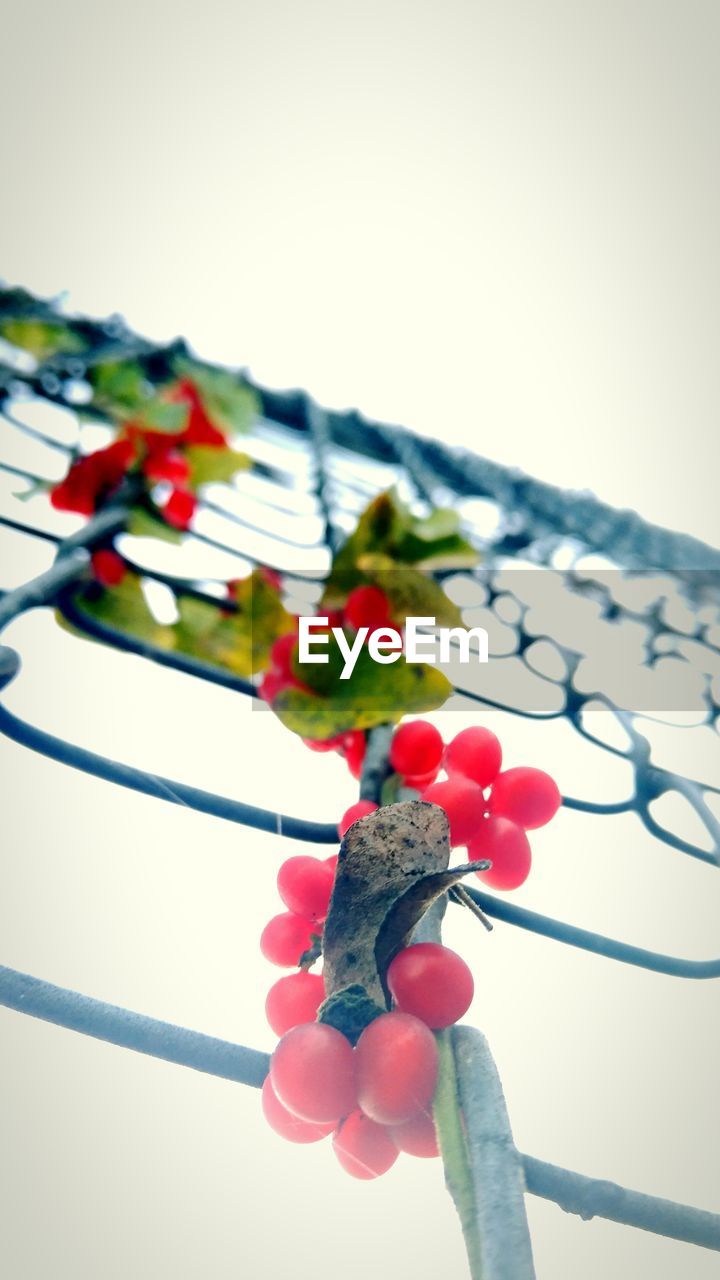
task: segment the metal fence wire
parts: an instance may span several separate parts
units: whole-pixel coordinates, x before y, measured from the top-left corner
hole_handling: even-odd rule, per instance
[[[720,789],[654,764],[648,742],[634,722],[643,705],[618,695],[617,673],[609,672],[608,686],[582,680],[587,654],[539,618],[527,585],[538,566],[550,571],[562,599],[587,602],[602,625],[632,624],[639,639],[645,676],[671,677],[665,705],[717,731],[720,696],[720,553],[694,539],[646,523],[634,513],[612,509],[586,493],[565,492],[496,463],[351,413],[324,412],[305,393],[268,391],[247,379],[261,408],[244,445],[254,465],[226,489],[201,496],[197,517],[183,542],[282,571],[284,583],[307,592],[309,579],[322,580],[333,551],[372,496],[394,484],[419,511],[426,503],[455,507],[481,556],[480,567],[446,574],[447,586],[502,622],[503,639],[492,661],[495,673],[505,664],[513,679],[493,682],[494,696],[465,673],[456,683],[453,705],[469,710],[475,703],[548,720],[564,718],[578,735],[629,763],[634,781],[627,799],[609,804],[565,795],[564,805],[599,817],[633,811],[655,839],[682,854],[716,866],[720,860],[720,824],[713,811]],[[108,321],[72,320],[82,339],[82,354],[56,354],[42,362],[29,360],[6,342],[0,367],[0,409],[5,425],[32,442],[36,471],[2,461],[0,470],[27,488],[57,477],[57,457],[69,462],[78,445],[63,443],[67,414],[83,403],[83,378],[97,361],[133,358],[155,379],[169,378],[183,342],[160,346],[137,337],[116,316]],[[130,510],[121,493],[71,537],[59,538],[48,519],[30,520],[20,500],[10,499],[0,525],[21,535],[51,543],[57,549],[51,569],[0,598],[0,628],[34,607],[55,607],[75,629],[116,647],[256,698],[256,684],[187,655],[166,650],[100,622],[79,607],[93,546],[123,533]],[[0,1003],[14,1010],[123,1046],[257,1088],[267,1072],[268,1055],[115,1007],[7,968],[0,968]],[[227,820],[313,843],[337,843],[337,827],[265,809],[143,771],[68,742],[11,712],[0,699],[0,731],[9,738],[66,765],[145,794]],[[585,1218],[599,1216],[720,1251],[720,1216],[596,1180],[519,1154],[527,1190]],[[547,917],[485,892],[469,890],[484,912],[496,920],[608,958],[687,980],[720,978],[720,957],[697,961],[649,950]],[[654,803],[673,792],[697,814],[706,838],[697,843],[663,824]],[[207,579],[171,577],[139,562],[133,566],[144,577],[220,608],[228,606]],[[21,314],[52,319],[54,308],[16,290],[0,290],[0,317]],[[4,644],[0,649],[0,690],[21,673],[21,656]],[[588,711],[602,706],[615,732],[599,735],[588,723]],[[514,1275],[512,1263],[492,1275]],[[35,409],[46,406],[41,428]]]

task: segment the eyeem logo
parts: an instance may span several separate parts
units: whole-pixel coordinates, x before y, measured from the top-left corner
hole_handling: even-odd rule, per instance
[[[380,664],[395,663],[403,652],[407,663],[447,663],[451,662],[453,641],[457,646],[456,657],[459,662],[469,664],[473,659],[482,663],[488,663],[488,632],[482,628],[437,628],[435,617],[410,616],[406,619],[404,640],[397,629],[380,627],[373,630],[372,635],[368,626],[360,627],[351,643],[340,626],[328,628],[329,619],[325,617],[300,616],[298,620],[298,664],[325,664],[329,662],[328,646],[331,632],[345,661],[340,679],[349,679],[366,641],[371,659]],[[474,640],[477,646],[477,655],[471,655],[471,644]],[[433,629],[433,634],[427,634],[427,629]]]

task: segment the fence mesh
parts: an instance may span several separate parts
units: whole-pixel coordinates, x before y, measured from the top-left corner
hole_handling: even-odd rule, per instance
[[[394,485],[414,510],[442,504],[460,512],[468,538],[482,555],[479,567],[443,573],[445,589],[489,630],[492,660],[487,669],[457,667],[452,708],[496,707],[516,716],[565,721],[579,737],[627,764],[633,781],[625,798],[606,802],[589,795],[563,797],[563,804],[593,818],[634,812],[653,838],[684,856],[716,866],[720,860],[719,786],[659,765],[637,721],[648,715],[682,734],[688,726],[716,728],[720,698],[720,553],[688,537],[649,525],[633,513],[613,510],[589,495],[564,492],[506,467],[351,413],[325,412],[301,392],[281,393],[254,386],[259,412],[243,445],[254,465],[229,485],[204,490],[193,526],[183,537],[181,569],[169,573],[155,567],[142,542],[127,536],[130,501],[122,490],[77,532],[62,538],[44,497],[24,504],[17,495],[60,477],[82,444],[87,368],[100,361],[134,359],[155,379],[168,378],[184,343],[162,347],[137,337],[115,317],[106,322],[73,320],[84,349],[33,361],[5,342],[0,373],[0,408],[10,446],[0,467],[9,479],[1,526],[57,548],[53,566],[41,576],[4,594],[0,602],[0,627],[32,608],[52,606],[77,632],[257,699],[254,681],[131,635],[94,617],[82,606],[92,588],[87,570],[93,546],[114,537],[143,581],[222,610],[230,608],[219,581],[260,565],[280,571],[289,600],[313,606],[333,552],[372,497]],[[7,969],[0,969],[0,1002],[19,1011],[159,1057],[257,1087],[267,1071],[267,1055],[147,1018]],[[159,799],[289,838],[328,844],[337,843],[336,826],[258,807],[248,799],[217,795],[94,753],[12,713],[0,700],[0,732],[59,762]],[[598,1215],[720,1250],[720,1216],[619,1188],[523,1155],[526,1189],[585,1217]],[[572,947],[685,980],[720,978],[720,957],[693,961],[594,933],[478,890],[468,891],[488,916]],[[5,315],[52,321],[53,308],[17,291],[0,291],[0,321]],[[694,839],[664,818],[663,800],[671,794],[693,811],[699,835]],[[12,648],[0,646],[0,689],[21,673],[21,658]],[[25,440],[37,464],[30,471],[11,445],[14,438]],[[538,570],[554,608],[550,615],[537,596]]]

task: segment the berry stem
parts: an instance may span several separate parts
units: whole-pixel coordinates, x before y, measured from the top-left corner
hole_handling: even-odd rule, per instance
[[[361,773],[359,794],[361,799],[380,804],[382,786],[390,771],[388,756],[394,728],[391,724],[382,724],[369,729],[367,736],[367,747]]]
[[[438,1080],[433,1105],[433,1115],[444,1171],[446,1187],[454,1202],[460,1221],[469,1263],[471,1280],[488,1280],[483,1269],[481,1242],[476,1212],[476,1197],[472,1176],[469,1154],[460,1111],[457,1071],[453,1049],[452,1033],[453,1027],[436,1033],[439,1063]],[[423,917],[413,935],[413,941],[441,942],[442,923],[446,906],[446,898],[440,898]]]
[[[444,1169],[446,1186],[454,1202],[461,1224],[472,1280],[487,1280],[483,1263],[481,1238],[476,1208],[476,1197],[469,1155],[460,1112],[455,1060],[450,1028],[436,1034],[439,1057],[439,1074],[433,1109],[433,1115]]]
[[[474,1234],[471,1238],[481,1240],[484,1271],[478,1272],[486,1280],[536,1280],[524,1200],[525,1184],[522,1157],[515,1147],[500,1079],[485,1036],[473,1027],[458,1025],[441,1034],[448,1036],[452,1057],[447,1071],[452,1070],[456,1092],[455,1101],[462,1113],[474,1203],[470,1220]]]
[[[465,889],[462,885],[457,885],[449,891],[449,896],[452,900],[469,909],[483,925],[488,932],[493,931],[493,925],[491,921]]]

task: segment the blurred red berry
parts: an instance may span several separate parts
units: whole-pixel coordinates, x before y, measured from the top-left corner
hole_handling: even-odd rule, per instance
[[[187,423],[184,429],[177,438],[184,444],[225,447],[227,443],[225,436],[213,423],[207,413],[201,394],[193,381],[189,378],[182,378],[167,392],[168,401],[187,405],[189,409]]]
[[[51,504],[55,509],[90,516],[95,512],[95,492],[89,488],[85,488],[76,483],[76,477],[72,480],[67,479],[54,486],[50,491],[49,495]]]
[[[131,439],[123,438],[107,447],[76,459],[72,464],[65,478],[50,490],[50,502],[56,509],[70,511],[85,515],[93,514],[99,504],[117,489],[134,459],[135,451]]]
[[[469,967],[457,953],[439,943],[421,942],[402,949],[392,960],[387,971],[387,984],[397,1008],[418,1018],[433,1030],[443,1029],[457,1022],[467,1011],[473,999],[474,981]]]
[[[333,886],[333,873],[324,860],[307,855],[297,855],[286,860],[279,869],[277,880],[277,887],[282,901],[289,910],[309,920],[320,922],[326,918]]]
[[[443,753],[443,739],[436,727],[426,720],[417,720],[400,725],[395,731],[390,748],[389,759],[392,768],[399,774],[405,777],[426,775],[439,768]]]
[[[359,1110],[354,1110],[341,1124],[334,1134],[332,1142],[333,1150],[343,1169],[353,1177],[364,1180],[371,1180],[386,1173],[398,1158],[398,1148],[392,1138],[388,1129],[374,1122]]]
[[[280,1037],[294,1026],[314,1021],[320,1005],[326,996],[322,975],[301,970],[279,978],[270,989],[267,995],[265,1006],[266,1017],[271,1028]]]
[[[301,1119],[288,1110],[279,1099],[273,1087],[270,1075],[268,1075],[263,1083],[261,1097],[264,1116],[271,1128],[280,1136],[289,1141],[300,1144],[306,1144],[316,1142],[329,1135],[335,1127],[333,1122],[324,1124],[313,1123]]]
[[[313,937],[321,933],[320,925],[288,911],[277,915],[270,920],[262,932],[260,939],[260,949],[262,954],[269,962],[282,967],[297,967],[302,957],[313,946]]]
[[[499,774],[492,786],[489,808],[493,815],[506,818],[526,829],[535,829],[544,825],[552,819],[560,806],[562,798],[554,779],[542,770],[529,767],[516,767]]]
[[[93,552],[91,559],[92,572],[97,581],[106,587],[118,586],[125,576],[127,568],[121,556],[111,548],[102,548]]]
[[[343,815],[338,825],[338,832],[341,839],[350,827],[357,821],[362,818],[377,810],[379,806],[375,803],[368,800],[360,800],[356,802],[347,809]]]
[[[337,1029],[325,1023],[312,1022],[294,1027],[282,1037],[271,1058],[270,1071],[274,1091],[285,1106],[300,1118],[317,1123],[337,1122],[351,1112],[357,1105],[354,1072],[354,1057],[352,1045]]]
[[[381,589],[375,586],[368,585],[355,587],[350,593],[344,607],[344,618],[356,631],[365,626],[373,630],[390,621],[390,605],[387,597]]]
[[[354,730],[343,735],[343,744],[342,751],[350,772],[354,778],[359,779],[361,774],[367,745],[365,732],[359,730]]]
[[[187,529],[196,510],[197,500],[193,494],[186,490],[179,488],[174,488],[162,509],[164,517],[168,524],[180,530]]]
[[[458,733],[448,745],[445,751],[444,766],[449,776],[453,777],[459,775],[470,779],[483,788],[487,788],[494,780],[500,771],[502,760],[502,747],[496,735],[482,726],[472,726]]]
[[[272,703],[278,695],[286,689],[293,688],[309,691],[305,685],[295,677],[274,669],[264,673],[258,686],[258,695],[268,703]]]
[[[344,742],[344,735],[337,735],[337,736],[325,739],[317,739],[303,738],[304,744],[310,749],[315,752],[322,753],[341,750]]]
[[[364,1113],[380,1124],[400,1124],[429,1108],[435,1091],[438,1069],[438,1053],[435,1038],[426,1024],[410,1014],[399,1012],[382,1013],[363,1030],[355,1050],[355,1064],[358,1104]]]
[[[280,673],[293,677],[292,659],[297,647],[297,634],[293,631],[279,637],[274,641],[270,651],[270,665]]]
[[[487,859],[493,862],[489,870],[476,873],[479,879],[488,886],[500,890],[512,890],[518,888],[526,879],[531,868],[531,848],[525,831],[522,827],[506,818],[492,815],[483,819],[473,840],[467,844],[468,858],[472,861]]]
[[[388,1130],[399,1151],[404,1152],[417,1157],[428,1158],[438,1157],[440,1153],[435,1125],[432,1116],[429,1112],[422,1112],[400,1125],[393,1125]]]
[[[466,844],[473,838],[484,816],[487,806],[480,787],[466,779],[455,778],[433,783],[422,794],[423,800],[437,804],[445,810],[449,821],[451,846]]]
[[[187,459],[175,450],[169,449],[163,451],[149,452],[142,465],[142,469],[146,477],[152,481],[166,481],[175,486],[182,486],[186,484],[190,475],[190,467]]]
[[[421,792],[423,791],[436,780],[440,768],[436,768],[425,774],[417,776],[403,776],[402,781],[404,786],[414,789]]]
[[[264,673],[258,686],[258,692],[260,697],[265,701],[269,703],[273,702],[280,692],[287,687],[288,683],[286,679],[278,673],[273,671],[269,671]]]

